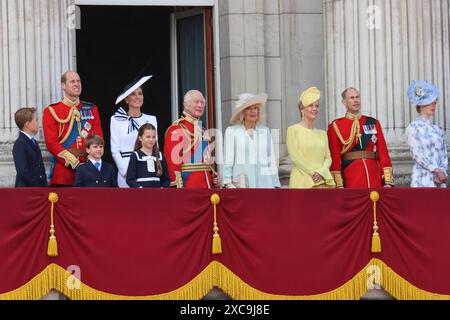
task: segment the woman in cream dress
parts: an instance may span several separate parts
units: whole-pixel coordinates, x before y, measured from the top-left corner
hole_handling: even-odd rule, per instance
[[[228,188],[278,188],[281,186],[279,181],[278,170],[271,132],[269,128],[261,124],[263,109],[267,100],[267,94],[261,94],[255,95],[248,93],[240,95],[230,122],[233,125],[226,129],[225,135],[225,139],[223,177],[223,184]]]
[[[327,132],[314,128],[314,123],[318,116],[320,103],[320,92],[317,88],[313,87],[306,90],[301,96],[299,103],[299,107],[301,115],[301,122],[288,128],[287,137],[287,144],[288,152],[293,164],[290,180],[290,188],[335,188],[335,183],[329,169],[331,164],[331,158],[328,143]]]

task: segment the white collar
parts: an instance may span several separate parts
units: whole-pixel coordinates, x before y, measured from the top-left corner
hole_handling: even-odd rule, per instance
[[[23,131],[20,131],[27,136],[30,140],[34,139],[34,136],[32,136],[27,133]]]

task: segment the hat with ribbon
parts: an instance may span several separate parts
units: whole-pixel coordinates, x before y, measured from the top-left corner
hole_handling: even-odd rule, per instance
[[[118,104],[126,98],[133,92],[140,87],[146,82],[154,76],[151,75],[149,76],[145,76],[138,79],[127,85],[121,94],[117,99],[115,103],[116,105]]]

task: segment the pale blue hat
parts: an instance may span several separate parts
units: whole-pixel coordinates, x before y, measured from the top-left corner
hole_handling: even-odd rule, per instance
[[[422,106],[428,105],[432,103],[437,100],[440,94],[439,88],[431,84],[425,80],[413,80],[410,85],[407,91],[407,94],[409,98],[411,103],[415,105]]]

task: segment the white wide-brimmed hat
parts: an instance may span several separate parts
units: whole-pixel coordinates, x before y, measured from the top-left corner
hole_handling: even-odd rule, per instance
[[[146,82],[154,76],[150,75],[149,76],[145,76],[140,78],[137,80],[132,82],[131,84],[127,85],[122,93],[117,99],[115,103],[116,105],[118,104],[126,98],[133,92],[140,87]]]
[[[239,122],[241,113],[246,109],[252,106],[259,106],[261,111],[261,108],[264,108],[267,101],[268,95],[265,93],[258,94],[256,95],[249,93],[244,93],[239,96],[239,100],[236,102],[235,109],[232,116],[230,120],[230,124],[235,124]]]

